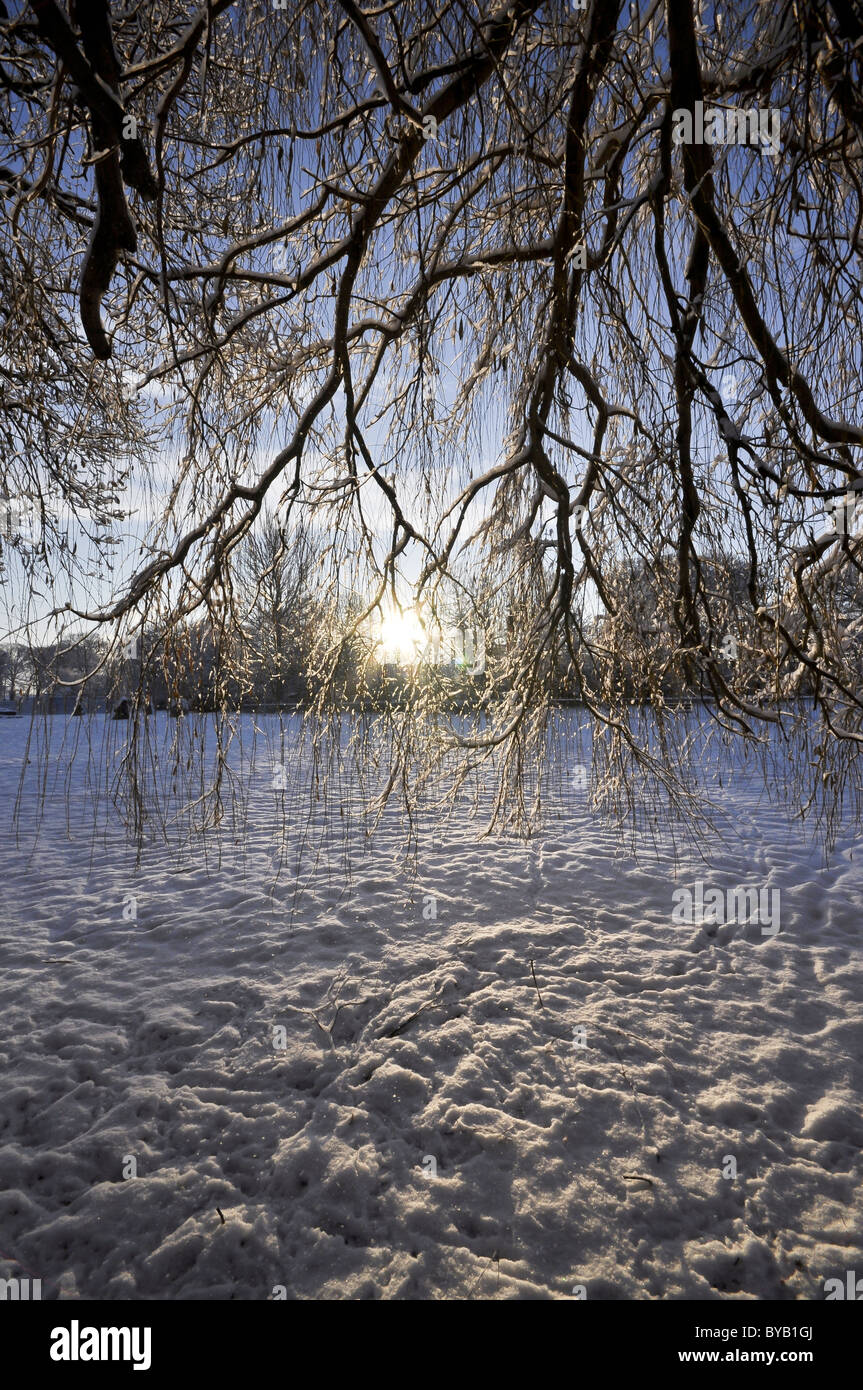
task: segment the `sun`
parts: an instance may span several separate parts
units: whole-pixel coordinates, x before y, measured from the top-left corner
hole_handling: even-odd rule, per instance
[[[416,612],[410,609],[403,611],[395,610],[387,613],[382,617],[378,644],[380,660],[385,663],[397,662],[403,665],[410,665],[416,662],[427,639],[424,629]]]

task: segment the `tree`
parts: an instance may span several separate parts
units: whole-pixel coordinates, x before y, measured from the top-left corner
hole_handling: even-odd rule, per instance
[[[5,690],[6,697],[14,700],[21,690],[21,682],[26,659],[26,649],[20,644],[12,642],[0,648],[0,697]]]
[[[243,616],[242,623],[249,685],[257,701],[279,708],[302,694],[313,640],[313,604],[309,584],[314,565],[313,545],[301,524],[290,536],[271,513],[249,537],[237,567],[237,584]]]
[[[112,11],[105,0],[37,0],[2,22],[4,261],[10,268],[6,344],[26,343],[31,396],[54,400],[38,427],[46,471],[71,487],[55,456],[76,399],[86,403],[84,498],[109,503],[118,475],[99,476],[100,431],[120,430],[143,472],[144,438],[184,441],[171,492],[138,574],[95,604],[73,599],[73,615],[98,629],[144,619],[168,634],[213,600],[237,634],[234,581],[269,505],[317,537],[311,588],[322,602],[315,666],[321,715],[335,694],[344,647],[388,598],[437,609],[459,563],[473,576],[468,602],[489,594],[512,619],[513,636],[486,692],[492,724],[450,740],[467,761],[501,755],[504,769],[543,749],[544,716],[558,670],[636,761],[656,765],[631,723],[617,672],[631,637],[614,583],[625,557],[652,568],[669,640],[643,646],[644,688],[662,689],[670,654],[683,682],[710,693],[720,725],[748,740],[784,718],[779,704],[807,693],[824,727],[817,756],[855,758],[863,741],[858,661],[839,635],[835,605],[820,600],[840,568],[860,571],[860,539],[829,524],[833,502],[862,488],[860,261],[863,13],[859,0],[718,6],[693,0],[636,3],[503,0],[473,6],[400,0],[372,9],[351,1],[288,0],[286,8],[157,0]],[[742,564],[753,657],[741,666],[721,656],[721,606],[702,561],[714,545]],[[109,413],[130,373],[161,402]],[[339,626],[346,592],[364,596],[349,632]],[[393,758],[417,757],[417,731],[393,742]],[[428,713],[428,687],[416,682],[418,710]]]

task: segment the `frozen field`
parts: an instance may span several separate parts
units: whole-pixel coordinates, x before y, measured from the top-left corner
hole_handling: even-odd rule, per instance
[[[30,723],[0,720],[0,803],[3,819],[0,925],[0,1276],[40,1276],[44,1298],[169,1299],[359,1299],[613,1299],[824,1299],[824,1280],[863,1270],[861,858],[850,829],[826,863],[743,770],[719,791],[723,829],[706,861],[630,855],[574,788],[557,798],[544,831],[526,843],[501,834],[479,842],[467,810],[422,823],[415,874],[399,857],[396,818],[386,819],[370,850],[354,835],[348,872],[338,802],[311,817],[302,792],[312,772],[291,725],[284,754],[277,719],[260,720],[244,821],[228,816],[220,831],[221,859],[190,842],[178,853],[153,842],[137,861],[85,755],[70,766],[68,738],[123,738],[123,726],[72,729],[59,717],[33,735],[52,739],[43,811],[38,809],[36,744],[24,784],[19,839],[9,829]],[[755,922],[673,922],[675,891],[699,882],[723,892],[746,884],[781,894],[781,929],[766,933]],[[161,714],[152,722],[156,746],[170,727]],[[293,892],[298,859],[305,891]]]

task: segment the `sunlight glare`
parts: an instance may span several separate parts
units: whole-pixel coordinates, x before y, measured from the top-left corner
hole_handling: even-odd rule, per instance
[[[427,639],[419,618],[415,611],[409,609],[403,612],[395,611],[385,614],[380,627],[379,650],[380,660],[386,663],[397,662],[403,665],[411,665],[417,661]]]

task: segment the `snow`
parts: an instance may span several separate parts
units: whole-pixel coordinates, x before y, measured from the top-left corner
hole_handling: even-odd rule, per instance
[[[563,774],[548,794],[546,826],[528,842],[501,833],[479,841],[467,802],[449,819],[423,818],[415,877],[398,855],[400,824],[386,815],[370,848],[353,833],[349,871],[343,861],[347,821],[337,806],[300,809],[310,766],[297,723],[287,723],[287,791],[272,789],[282,746],[278,719],[248,719],[230,757],[250,775],[245,822],[228,815],[220,833],[221,860],[174,824],[174,844],[148,843],[137,866],[116,813],[80,751],[90,738],[96,764],[112,765],[129,727],[56,717],[33,730],[18,839],[8,830],[30,727],[22,718],[0,724],[0,803],[4,808],[0,921],[0,1277],[36,1274],[48,1299],[342,1299],[567,1298],[581,1285],[588,1299],[823,1299],[824,1281],[860,1267],[863,1024],[859,918],[861,862],[849,827],[827,864],[742,764],[715,789],[721,825],[706,858],[631,853]],[[764,937],[755,923],[672,925],[672,892],[697,880],[724,889],[749,884],[781,891],[781,931]],[[45,812],[38,816],[36,740],[52,742]],[[176,721],[151,720],[163,771]]]

